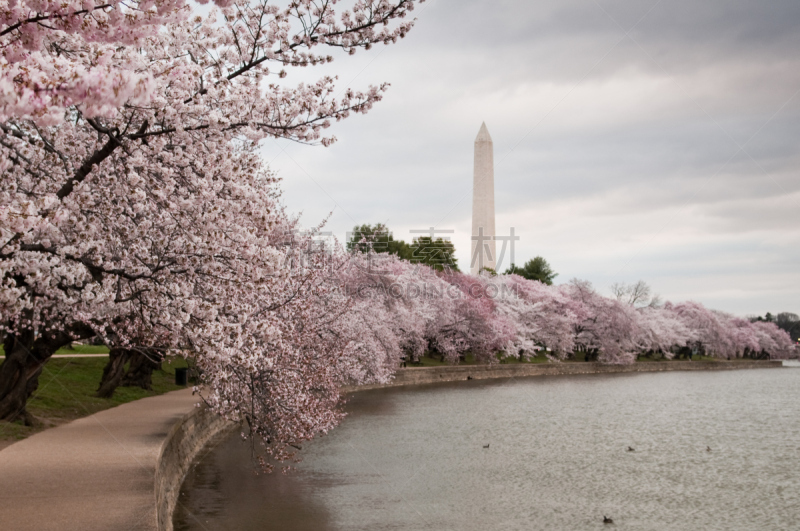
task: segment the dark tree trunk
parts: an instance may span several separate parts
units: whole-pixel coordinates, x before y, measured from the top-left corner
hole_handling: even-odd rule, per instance
[[[160,367],[163,357],[160,352],[152,353],[146,355],[137,350],[118,348],[112,348],[109,354],[109,361],[104,370],[100,385],[96,396],[103,398],[111,398],[117,387],[138,387],[148,390],[152,390],[152,372]],[[127,371],[124,367],[130,362]]]
[[[115,390],[121,383],[125,374],[125,366],[129,360],[133,352],[127,349],[115,348],[111,348],[109,354],[109,360],[103,371],[101,382],[96,395],[101,398],[111,398]]]
[[[599,350],[593,348],[585,350],[584,359],[587,362],[595,362],[598,360],[599,356]]]
[[[691,360],[692,355],[693,351],[692,347],[681,347],[678,351],[675,357],[675,359],[687,359]]]
[[[33,332],[18,335],[8,334],[5,339],[4,346],[6,357],[0,368],[0,419],[8,421],[23,420],[26,425],[31,425],[34,420],[27,414],[26,408],[27,398],[38,388],[38,377],[46,359],[38,359],[33,350]]]
[[[75,338],[63,331],[48,333],[35,337],[34,332],[25,330],[17,334],[7,333],[3,343],[6,356],[0,368],[0,420],[12,421],[23,420],[28,426],[35,421],[26,409],[27,401],[38,387],[38,379],[45,364],[59,348],[71,342]],[[81,331],[85,337],[92,333],[89,329],[74,330],[79,336]]]
[[[152,390],[152,375],[153,371],[160,368],[162,359],[161,354],[150,354],[146,355],[137,351],[131,358],[130,366],[123,379],[121,385],[125,387],[139,387],[146,390]]]

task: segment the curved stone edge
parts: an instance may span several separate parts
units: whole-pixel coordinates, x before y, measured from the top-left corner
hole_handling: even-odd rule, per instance
[[[603,374],[675,371],[728,370],[783,367],[782,361],[755,361],[724,361],[702,362],[677,361],[663,362],[642,362],[629,365],[607,365],[594,362],[582,363],[520,364],[481,366],[452,366],[408,368],[398,370],[393,380],[385,384],[343,387],[342,392],[347,393],[380,388],[430,384],[452,381],[525,377],[551,375]],[[171,428],[163,443],[158,459],[155,475],[155,499],[159,531],[173,531],[172,518],[183,481],[194,460],[210,440],[222,432],[234,430],[238,425],[223,419],[210,411],[203,405],[190,412]]]
[[[173,531],[173,515],[183,481],[194,460],[212,438],[221,433],[235,429],[239,425],[224,419],[213,413],[203,404],[188,413],[170,429],[162,444],[155,469],[155,499],[158,531]]]
[[[416,367],[399,369],[392,380],[384,384],[375,384],[360,386],[344,387],[342,392],[347,393],[363,390],[413,385],[421,385],[470,379],[474,380],[559,375],[657,372],[668,371],[727,370],[762,368],[776,368],[784,366],[780,360],[750,360],[746,361],[689,361],[641,362],[625,365],[613,365],[594,362],[546,363],[538,364],[502,364],[470,366],[466,365],[430,367]]]

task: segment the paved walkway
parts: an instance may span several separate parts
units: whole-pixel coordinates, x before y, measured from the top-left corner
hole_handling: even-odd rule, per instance
[[[9,531],[46,530],[71,531],[156,530],[156,513],[154,491],[154,471],[161,446],[170,428],[190,410],[197,401],[189,388],[121,405],[34,435],[0,451],[0,529]]]

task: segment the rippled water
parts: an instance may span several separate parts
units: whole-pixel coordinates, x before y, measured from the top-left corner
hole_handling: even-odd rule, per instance
[[[353,396],[347,408],[351,415],[334,432],[305,446],[303,462],[291,474],[254,475],[248,448],[236,436],[225,439],[199,462],[186,480],[175,517],[176,531],[213,529],[302,531],[603,529],[602,515],[614,518],[614,529],[725,530],[800,529],[800,370],[787,368],[714,372],[549,377],[487,382],[470,382],[363,392]]]

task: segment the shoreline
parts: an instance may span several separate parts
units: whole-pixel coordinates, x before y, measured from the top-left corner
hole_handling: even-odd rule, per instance
[[[462,381],[436,385],[378,389],[349,396],[348,417],[341,426],[347,433],[336,433],[305,449],[303,472],[296,481],[257,483],[248,490],[235,488],[246,483],[246,473],[228,471],[231,464],[247,466],[248,450],[232,438],[197,465],[197,474],[184,485],[186,511],[176,510],[175,525],[200,530],[190,515],[213,499],[216,510],[205,513],[212,527],[231,528],[270,519],[278,530],[291,522],[310,529],[333,522],[342,529],[386,525],[401,528],[450,528],[490,529],[499,522],[512,527],[536,522],[558,530],[602,526],[601,517],[608,510],[617,522],[662,528],[680,520],[679,529],[695,529],[721,522],[747,522],[762,528],[792,521],[774,510],[767,521],[757,518],[759,501],[746,496],[750,490],[768,492],[774,509],[785,505],[783,470],[791,466],[792,447],[782,444],[799,424],[787,414],[797,396],[799,372],[756,370],[764,364],[749,364],[745,371],[658,375],[652,370],[640,377],[621,373],[529,380]],[[723,501],[712,515],[697,519],[694,514],[676,520],[691,485],[692,499],[701,499],[708,487],[707,470],[728,474],[725,484],[738,486],[737,518],[729,518],[731,505]],[[484,484],[495,484],[490,502],[473,511],[476,502],[469,502],[471,493]],[[534,490],[548,491],[543,509],[518,504],[520,499],[535,497]],[[600,500],[586,499],[584,485],[614,494]],[[391,492],[388,509],[374,506],[375,495]],[[467,486],[446,501],[430,494]],[[526,490],[529,494],[502,502],[507,493]],[[488,513],[491,517],[472,527],[467,524]],[[427,519],[408,516],[416,506]],[[255,509],[261,496],[268,496],[263,510]],[[754,504],[741,512],[742,500]],[[633,504],[630,492],[642,493]],[[669,492],[667,504],[658,492]],[[654,487],[645,486],[651,481],[664,482]],[[767,433],[768,445],[757,437]],[[309,508],[300,517],[298,508]],[[397,485],[411,485],[398,492]]]
[[[567,362],[523,364],[471,365],[441,366],[437,367],[411,367],[398,369],[392,380],[384,384],[370,384],[358,386],[346,386],[341,389],[343,394],[367,390],[414,385],[422,385],[467,380],[493,379],[588,374],[636,373],[648,372],[730,370],[772,368],[780,368],[784,366],[782,360],[748,360],[726,361],[689,361],[637,362],[626,365],[609,365],[596,362]]]

